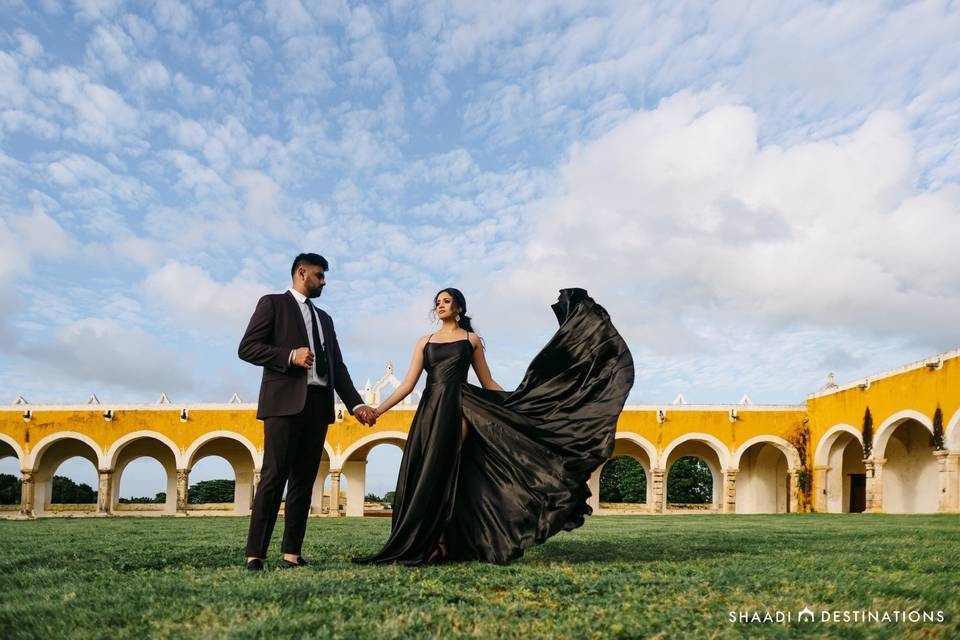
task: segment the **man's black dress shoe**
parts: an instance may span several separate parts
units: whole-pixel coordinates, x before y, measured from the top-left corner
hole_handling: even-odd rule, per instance
[[[286,558],[281,558],[280,563],[280,568],[289,568],[305,566],[309,563],[302,557],[298,557],[297,562],[291,562],[285,559]]]
[[[263,560],[255,558],[254,559],[248,560],[245,565],[246,570],[253,571],[261,571],[264,569],[264,565]]]

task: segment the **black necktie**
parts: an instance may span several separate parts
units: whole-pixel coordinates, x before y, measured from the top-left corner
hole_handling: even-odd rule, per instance
[[[314,306],[308,297],[306,303],[310,311],[312,320],[311,325],[315,356],[315,360],[314,365],[318,378],[323,379],[328,371],[328,363],[327,356],[320,336],[319,327],[319,318]]]

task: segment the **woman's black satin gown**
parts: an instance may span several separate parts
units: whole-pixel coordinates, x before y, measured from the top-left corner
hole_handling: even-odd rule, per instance
[[[393,507],[391,535],[379,553],[356,562],[423,564],[437,547],[440,536],[444,534],[449,559],[505,563],[522,556],[524,549],[542,542],[559,531],[580,527],[589,513],[587,479],[612,454],[617,420],[633,383],[634,369],[630,352],[605,310],[581,289],[564,289],[553,309],[559,321],[559,330],[531,363],[520,386],[513,393],[484,390],[466,382],[474,351],[469,340],[426,344],[423,356],[428,378],[404,450]],[[461,416],[466,419],[469,434],[461,444]]]

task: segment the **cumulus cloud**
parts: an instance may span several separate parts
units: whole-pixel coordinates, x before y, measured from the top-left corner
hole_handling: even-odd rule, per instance
[[[23,346],[21,350],[33,363],[42,365],[47,371],[56,371],[57,376],[65,375],[77,382],[83,382],[89,385],[104,384],[130,391],[155,392],[164,390],[179,391],[192,389],[192,364],[169,345],[165,345],[153,335],[108,318],[83,318],[57,328],[52,340],[41,344]]]
[[[241,334],[258,298],[271,290],[269,286],[235,277],[225,282],[216,281],[205,269],[178,261],[170,261],[148,275],[143,284],[144,291],[150,299],[154,309],[173,319],[179,326],[228,337],[232,340]]]
[[[625,325],[648,336],[677,334],[681,345],[690,331],[678,322],[672,329],[657,310],[664,309],[674,317],[693,317],[708,309],[717,321],[735,319],[780,331],[802,326],[845,329],[885,336],[913,336],[931,345],[947,345],[956,335],[951,319],[959,312],[960,259],[945,240],[960,234],[960,191],[955,187],[921,193],[916,187],[915,153],[902,116],[878,111],[855,131],[823,140],[786,146],[758,144],[758,114],[715,93],[681,94],[664,101],[654,110],[640,112],[594,142],[575,148],[562,173],[562,195],[547,203],[522,261],[501,274],[514,297],[532,296],[577,282],[614,302]]]

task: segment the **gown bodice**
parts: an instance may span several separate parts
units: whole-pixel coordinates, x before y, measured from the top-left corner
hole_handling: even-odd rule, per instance
[[[430,386],[438,384],[461,383],[466,382],[473,355],[473,347],[469,339],[448,342],[427,342],[424,347],[424,368],[427,373],[426,385]]]

